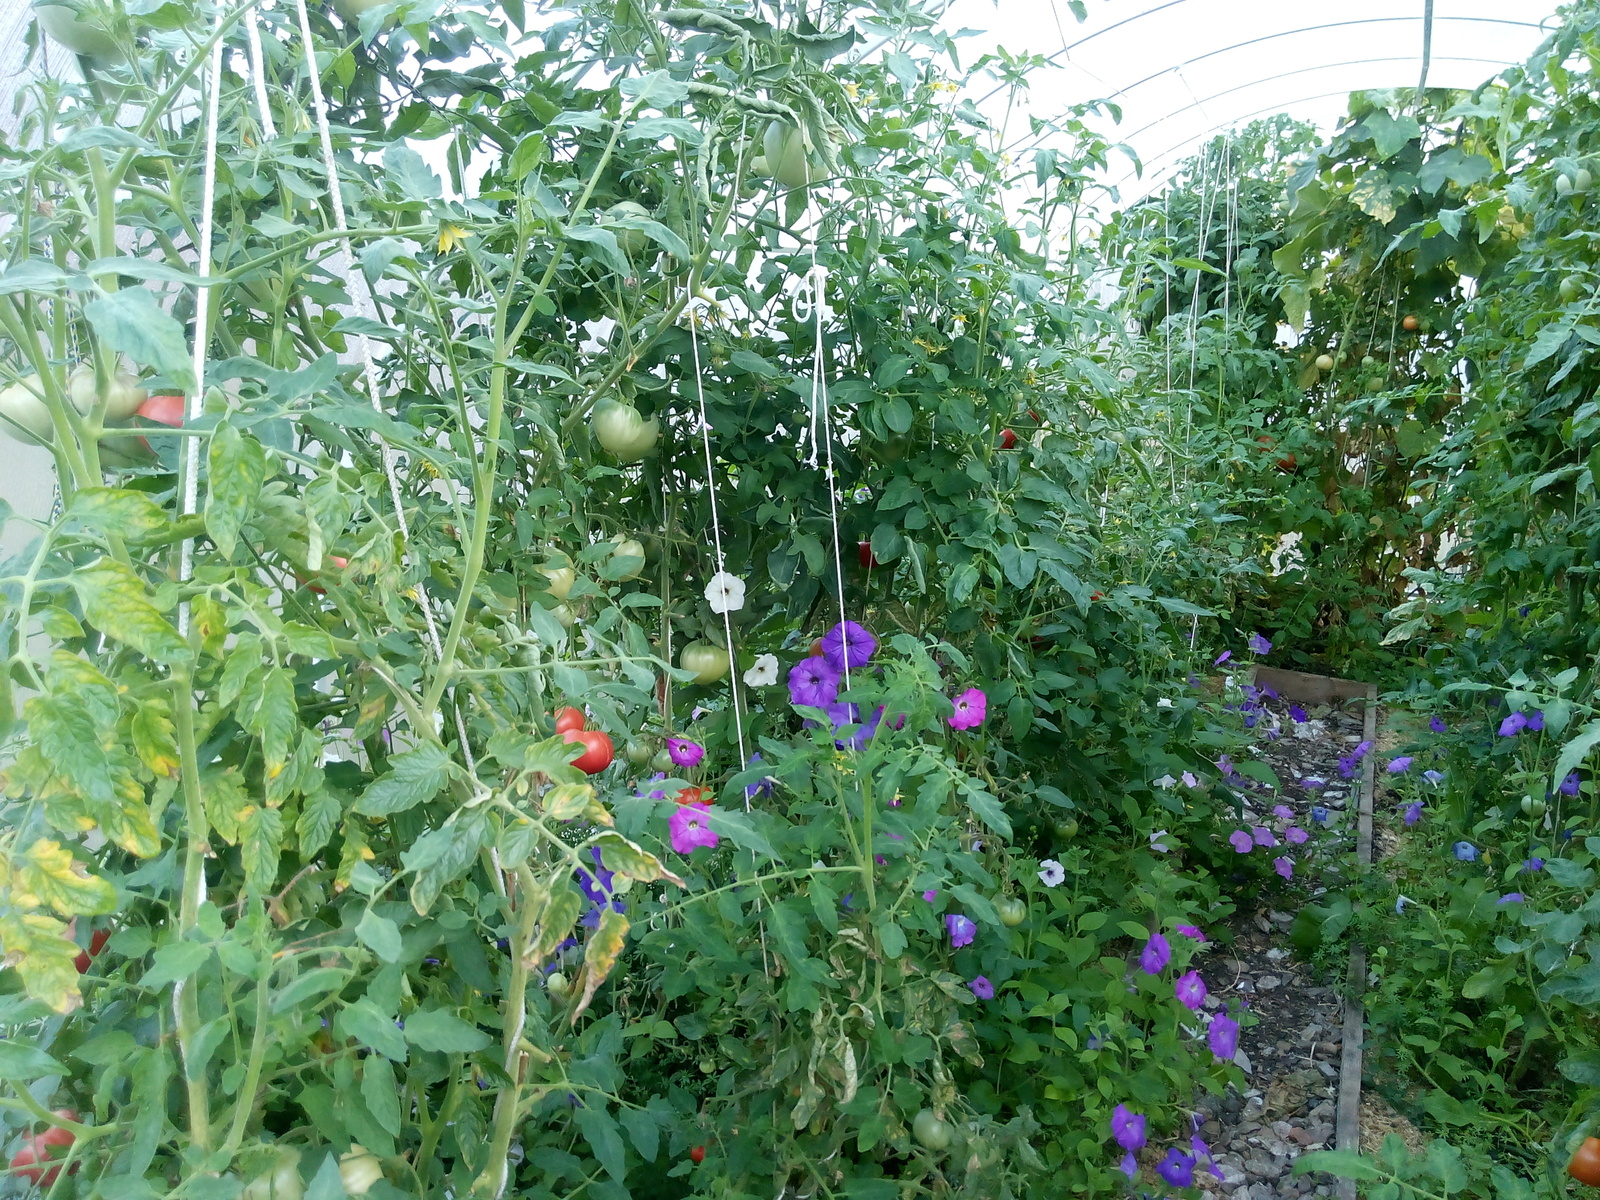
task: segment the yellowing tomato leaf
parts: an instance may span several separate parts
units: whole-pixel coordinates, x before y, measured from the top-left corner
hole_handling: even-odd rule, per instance
[[[240,528],[260,498],[262,486],[267,476],[267,462],[264,450],[254,436],[242,432],[225,421],[216,427],[210,440],[208,486],[205,513],[206,529],[225,558],[232,555]]]
[[[168,664],[187,663],[191,656],[188,645],[152,603],[143,580],[128,566],[107,558],[103,558],[73,572],[69,578],[89,622],[107,634],[154,660]]]
[[[94,875],[63,846],[54,840],[42,838],[35,841],[16,864],[17,870],[13,885],[13,899],[30,907],[48,906],[64,916],[104,914],[116,909],[116,892],[110,883]]]

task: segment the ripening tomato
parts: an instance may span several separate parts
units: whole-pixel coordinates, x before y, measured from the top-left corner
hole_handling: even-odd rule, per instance
[[[312,582],[296,573],[297,581],[307,587],[309,591],[318,594],[326,594],[326,588],[318,583]],[[327,562],[340,571],[348,566],[348,560],[342,556],[328,555]]]
[[[706,1156],[706,1148],[702,1145],[696,1145],[690,1149],[689,1156],[692,1162],[696,1165],[702,1164]]]
[[[706,803],[706,789],[698,786],[690,786],[680,790],[674,797],[676,803],[682,805]]]
[[[586,728],[586,717],[582,710],[569,706],[556,710],[554,727],[556,734],[564,734],[570,730],[581,731]]]
[[[824,655],[824,650],[821,639],[819,638],[813,640],[810,646],[808,654],[809,657],[820,657]]]
[[[1600,1138],[1588,1137],[1574,1154],[1567,1167],[1568,1174],[1576,1180],[1589,1186],[1600,1187]]]
[[[181,427],[184,423],[186,408],[185,398],[181,395],[160,394],[148,397],[137,409],[137,415],[147,420],[174,428]]]
[[[582,743],[587,749],[574,761],[573,765],[590,775],[598,774],[611,765],[614,755],[613,743],[608,735],[602,731],[594,731],[570,729],[562,733],[563,740],[569,743]]]
[[[1419,328],[1420,322],[1418,317],[1412,314],[1407,314],[1403,319],[1401,323],[1404,330],[1408,332],[1414,332]]]
[[[870,541],[858,541],[858,559],[863,569],[871,569],[881,565],[875,557],[872,551]]]
[[[1011,428],[1004,428],[1000,434],[999,448],[1003,450],[1009,450],[1015,447],[1018,439],[1016,434]]]
[[[76,1135],[70,1130],[60,1126],[51,1125],[34,1139],[41,1146],[70,1146],[76,1139]],[[70,1109],[54,1110],[53,1115],[67,1121],[77,1123],[80,1119],[78,1111]]]
[[[12,1175],[28,1180],[38,1186],[49,1186],[59,1177],[59,1167],[42,1165],[49,1161],[49,1148],[39,1145],[36,1138],[28,1138],[9,1162]]]
[[[79,974],[85,974],[89,969],[92,961],[99,953],[111,935],[111,930],[97,929],[92,932],[89,948],[79,952],[74,961],[75,966]],[[76,1120],[75,1115],[68,1119]]]
[[[1324,353],[1315,358],[1315,364],[1318,370],[1324,372],[1331,371],[1335,365],[1335,360],[1330,354]]]

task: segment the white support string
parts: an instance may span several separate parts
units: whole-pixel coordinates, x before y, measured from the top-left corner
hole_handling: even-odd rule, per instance
[[[341,192],[326,103],[320,80],[306,0],[296,0],[300,29],[318,129],[324,168],[327,175],[335,227],[341,233],[347,232],[348,226]],[[377,319],[376,304],[363,270],[355,265],[348,239],[343,239],[342,253],[357,315],[369,319]],[[392,447],[379,435],[378,444],[402,542],[409,547],[410,535]],[[378,375],[369,339],[357,332],[356,340],[371,405],[375,411],[382,413]],[[429,642],[437,658],[442,658],[442,644],[425,586],[419,583],[414,591],[425,621]],[[455,705],[456,726],[463,756],[469,771],[476,771],[460,707]]]
[[[688,311],[700,424],[706,468],[706,474],[717,575],[723,575],[726,571],[720,525],[714,463],[710,438],[710,426],[705,402],[703,374],[698,337],[698,324],[704,301],[698,308],[692,299]],[[722,612],[729,665],[729,684],[742,770],[748,766],[739,695],[739,680],[735,653],[730,610],[723,604]],[[750,799],[746,795],[746,811],[750,806]]]
[[[262,132],[265,139],[270,140],[277,138],[276,126],[271,115],[264,66],[264,60],[258,22],[259,6],[252,6],[245,16],[244,21],[246,29],[252,79]]]
[[[824,346],[824,321],[827,309],[826,296],[827,269],[816,261],[813,248],[813,265],[807,277],[805,287],[809,294],[806,300],[814,320],[814,349],[812,397],[813,463],[815,459],[815,430],[820,416],[825,456],[836,581],[842,640],[843,677],[846,691],[850,689],[848,622],[845,604],[837,497],[837,483],[832,450],[831,418],[826,381],[826,360]]]
[[[186,423],[192,427],[202,414],[204,405],[204,380],[210,334],[210,307],[206,279],[211,275],[221,82],[222,42],[220,35],[222,17],[219,12],[213,32],[216,39],[211,52],[209,69],[210,89],[207,99],[205,134],[205,163],[203,179],[198,274],[202,282],[197,285],[192,360],[193,387],[187,398]],[[191,436],[185,439],[181,516],[188,517],[198,510],[198,481],[200,465],[200,438]],[[179,583],[186,583],[192,578],[194,561],[194,537],[183,539],[180,550]],[[180,636],[187,636],[190,618],[190,604],[186,600],[179,607],[178,622]]]

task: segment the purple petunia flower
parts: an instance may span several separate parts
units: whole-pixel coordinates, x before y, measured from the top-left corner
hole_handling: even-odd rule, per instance
[[[1279,844],[1277,839],[1270,829],[1263,826],[1252,827],[1251,834],[1255,845],[1271,848]]]
[[[867,665],[876,649],[876,642],[872,634],[860,625],[852,621],[844,621],[834,627],[821,640],[825,659],[837,670],[842,672],[845,668],[856,669]]]
[[[1413,756],[1401,756],[1391,759],[1387,766],[1388,774],[1402,774],[1408,772],[1413,762]]]
[[[1175,981],[1174,992],[1177,999],[1187,1008],[1192,1011],[1197,1010],[1203,1003],[1207,994],[1206,985],[1197,970],[1191,970]]]
[[[753,800],[771,795],[775,781],[770,775],[744,787],[747,800]],[[749,764],[753,765],[762,761],[759,751],[751,754]]]
[[[1137,1173],[1137,1161],[1133,1152],[1128,1150],[1119,1162],[1118,1169],[1124,1173],[1130,1181],[1134,1179]]]
[[[986,694],[979,689],[969,688],[953,699],[955,712],[948,720],[949,725],[955,730],[965,730],[977,727],[984,722],[986,715]]]
[[[1302,707],[1297,704],[1292,704],[1289,708],[1289,715],[1292,721],[1296,723],[1306,723],[1308,719],[1306,711]]]
[[[971,943],[974,939],[976,931],[976,924],[969,918],[962,914],[952,913],[946,915],[945,921],[953,949],[959,949]]]
[[[1503,737],[1514,736],[1528,726],[1528,717],[1520,712],[1514,712],[1505,717],[1498,728],[1498,736]]]
[[[1111,1129],[1115,1141],[1130,1154],[1142,1148],[1146,1143],[1146,1131],[1147,1117],[1143,1114],[1133,1112],[1120,1102],[1114,1109],[1111,1120]]]
[[[1229,1061],[1234,1058],[1237,1052],[1240,1028],[1236,1020],[1224,1013],[1217,1013],[1212,1020],[1208,1035],[1208,1044],[1214,1056],[1220,1060]]]
[[[1231,650],[1224,650],[1214,661],[1214,666],[1218,666],[1230,660],[1232,656]]]
[[[1140,956],[1141,969],[1148,975],[1154,976],[1160,974],[1171,958],[1171,949],[1167,939],[1158,931],[1150,936]]]
[[[1204,943],[1208,941],[1207,936],[1197,927],[1192,925],[1183,924],[1176,926],[1176,932],[1197,942]]]
[[[1476,847],[1467,841],[1457,841],[1452,847],[1453,854],[1458,861],[1471,862],[1477,860],[1479,852]]]
[[[1403,816],[1404,824],[1409,827],[1415,825],[1421,818],[1424,803],[1420,801],[1415,801],[1406,805]]]
[[[1533,732],[1542,732],[1544,724],[1544,719],[1542,710],[1537,710],[1527,716],[1526,730]]]
[[[681,738],[667,738],[667,748],[670,759],[678,767],[691,768],[695,766],[703,759],[705,752],[704,747],[693,741]]]
[[[938,894],[937,889],[927,889],[922,893],[922,897],[925,902],[932,903],[936,898]]]
[[[1311,817],[1313,821],[1319,824],[1326,824],[1329,818],[1329,810],[1324,806],[1318,805],[1311,808]]]
[[[1193,1185],[1194,1169],[1196,1158],[1174,1147],[1169,1149],[1167,1156],[1156,1167],[1157,1173],[1169,1184],[1175,1187],[1189,1187]]]
[[[991,981],[980,974],[967,984],[977,998],[985,1000],[993,999],[995,995],[995,989]]]
[[[1243,830],[1235,830],[1229,837],[1229,842],[1238,853],[1249,853],[1254,847],[1254,842],[1250,834]]]
[[[792,703],[799,706],[824,707],[835,702],[841,674],[822,657],[809,657],[803,659],[792,668],[788,677],[788,686]]]
[[[1581,783],[1578,771],[1571,771],[1566,775],[1558,786],[1558,791],[1567,796],[1574,797],[1579,794]]]
[[[1272,648],[1272,643],[1258,632],[1253,632],[1247,642],[1247,648],[1253,655],[1264,655],[1269,653]]]
[[[1308,835],[1306,831],[1297,826],[1290,826],[1285,831],[1285,840],[1289,843],[1295,845],[1304,844],[1308,839]]]
[[[1447,725],[1438,715],[1434,715],[1430,720],[1430,729],[1436,733],[1443,733],[1447,731]]]
[[[1286,880],[1292,878],[1293,874],[1293,861],[1287,857],[1278,857],[1273,860],[1273,865],[1274,871]]]
[[[1357,745],[1352,752],[1354,759],[1359,762],[1373,749],[1375,743],[1371,740],[1364,740]]]
[[[1274,816],[1284,820],[1292,820],[1295,814],[1292,809],[1284,805],[1280,804],[1275,806],[1272,811]]]

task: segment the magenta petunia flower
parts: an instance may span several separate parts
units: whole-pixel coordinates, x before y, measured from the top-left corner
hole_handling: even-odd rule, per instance
[[[1203,1003],[1207,994],[1206,986],[1198,971],[1191,970],[1176,980],[1174,986],[1175,996],[1184,1006],[1192,1011],[1198,1009]]]
[[[986,716],[986,694],[979,689],[970,688],[953,699],[955,712],[948,720],[949,725],[956,730],[964,730],[974,728],[982,724]]]
[[[676,766],[688,768],[695,767],[703,758],[706,750],[700,745],[690,740],[681,738],[667,738],[667,747],[670,759]]]
[[[922,897],[925,902],[932,903],[936,898],[938,894],[937,889],[927,889],[922,893]]]
[[[1215,1057],[1224,1061],[1232,1060],[1237,1052],[1240,1028],[1236,1020],[1224,1013],[1218,1013],[1213,1017],[1208,1034],[1208,1044]]]
[[[1150,936],[1140,956],[1140,966],[1145,973],[1152,976],[1159,975],[1171,958],[1170,942],[1158,931]]]
[[[1229,837],[1229,842],[1238,853],[1249,853],[1254,847],[1254,841],[1249,833],[1243,830],[1235,830]]]
[[[1111,1121],[1112,1134],[1118,1145],[1131,1153],[1140,1149],[1146,1144],[1146,1131],[1147,1119],[1145,1115],[1131,1111],[1123,1103],[1119,1103],[1114,1109]]]
[[[1176,926],[1176,932],[1197,942],[1204,943],[1208,941],[1207,936],[1197,927],[1192,925],[1183,924]]]
[[[1293,861],[1287,857],[1278,857],[1273,860],[1273,865],[1275,872],[1285,879],[1290,879],[1293,875]]]
[[[993,999],[995,995],[993,983],[984,976],[980,975],[969,982],[968,986],[977,998],[985,1000]]]
[[[677,806],[669,821],[671,845],[678,854],[688,855],[698,847],[715,848],[720,840],[718,835],[705,821],[711,809],[706,805],[697,803]]]
[[[872,634],[856,622],[846,621],[837,625],[821,639],[825,660],[838,671],[863,667],[869,662],[876,648],[876,642]]]
[[[1296,845],[1305,843],[1308,839],[1308,835],[1306,831],[1296,826],[1290,826],[1285,831],[1285,839],[1288,843]]]
[[[971,919],[962,914],[952,913],[946,915],[945,921],[953,949],[959,949],[971,943],[974,939],[977,927]]]
[[[835,703],[841,673],[822,657],[809,657],[803,659],[792,668],[788,677],[788,685],[792,704],[801,706],[824,707]]]

